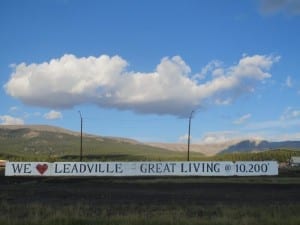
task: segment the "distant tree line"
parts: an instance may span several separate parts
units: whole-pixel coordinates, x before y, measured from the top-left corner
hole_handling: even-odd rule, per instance
[[[292,156],[300,156],[300,151],[295,150],[283,149],[277,149],[275,150],[271,150],[260,152],[244,152],[224,154],[220,154],[212,157],[214,160],[229,161],[258,161],[271,160],[275,160],[279,162],[288,162]]]

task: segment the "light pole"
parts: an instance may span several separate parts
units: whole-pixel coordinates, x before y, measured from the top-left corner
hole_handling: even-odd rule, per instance
[[[80,134],[80,163],[82,160],[82,134],[83,120],[82,115],[80,109],[78,112],[80,116],[81,131]]]
[[[190,159],[190,133],[191,125],[191,121],[193,114],[193,113],[196,111],[192,110],[189,117],[189,121],[188,134],[188,148],[187,157],[187,161],[191,160]]]

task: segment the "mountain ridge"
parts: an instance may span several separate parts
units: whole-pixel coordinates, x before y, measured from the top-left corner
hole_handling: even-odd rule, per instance
[[[233,145],[232,145],[228,147],[219,153],[225,153],[244,152],[252,152],[257,151],[257,152],[270,150],[286,148],[287,149],[299,150],[300,148],[300,141],[292,141],[292,140],[272,142],[273,141],[262,140],[258,141],[248,140],[243,140]]]
[[[62,128],[45,125],[17,125],[0,125],[0,158],[28,160],[60,160],[79,160],[79,152],[81,152],[81,142],[80,133]],[[185,153],[173,151],[166,149],[150,146],[132,139],[117,137],[108,137],[83,133],[82,141],[83,145],[83,157],[87,160],[107,160],[118,161],[116,160],[127,161],[129,160],[134,161],[158,160],[156,161],[166,160],[185,159]],[[199,158],[203,155],[199,153],[194,155]]]
[[[32,125],[0,125],[0,129],[8,129],[12,130],[19,129],[30,129],[34,131],[43,131],[57,133],[63,133],[76,136],[80,136],[82,134],[78,131],[74,131],[64,128],[56,126],[39,124],[38,125],[34,124]],[[122,142],[122,141],[132,143],[142,143],[133,139],[127,138],[118,137],[102,136],[93,134],[85,133],[84,131],[83,136],[85,137],[104,138],[110,139]]]
[[[0,140],[8,142],[14,147],[17,145],[10,139],[14,138],[19,141],[28,143],[23,148],[24,151],[32,151],[29,149],[34,149],[41,148],[47,151],[47,148],[54,148],[53,145],[57,148],[64,148],[62,149],[73,148],[78,144],[80,139],[80,132],[70,130],[56,126],[44,125],[0,125]],[[265,140],[248,139],[246,140],[233,140],[224,142],[195,144],[190,144],[190,151],[196,153],[200,153],[207,156],[213,156],[218,154],[222,154],[238,152],[258,152],[277,149],[289,149],[300,150],[300,141],[285,141],[273,142]],[[123,148],[122,145],[126,145],[129,152],[131,148],[148,148],[159,149],[165,151],[177,152],[183,155],[187,150],[187,143],[144,143],[130,138],[114,137],[107,137],[98,135],[83,133],[84,141],[85,145],[94,142],[89,148],[98,149],[98,146],[104,146],[108,149],[108,142],[111,145],[118,145],[118,148]],[[22,148],[18,150],[21,152]]]

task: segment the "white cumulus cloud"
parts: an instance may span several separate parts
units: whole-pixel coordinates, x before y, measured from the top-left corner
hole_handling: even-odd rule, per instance
[[[0,115],[0,122],[1,120],[0,124],[3,125],[22,125],[24,124],[24,120],[20,118],[9,116],[11,115]]]
[[[263,140],[264,138],[265,137],[258,133],[252,133],[246,132],[248,133],[243,133],[235,131],[233,131],[227,130],[229,131],[225,131],[209,132],[204,134],[199,143],[206,144],[218,144],[232,141],[251,140]]]
[[[53,110],[49,111],[50,112],[44,114],[44,118],[48,120],[52,120],[61,119],[62,117],[62,113],[58,111]]]
[[[286,79],[285,84],[286,87],[291,88],[293,85],[292,80],[290,76],[289,75]]]
[[[237,134],[236,133],[235,131],[220,131],[216,132],[208,132],[204,134],[199,143],[208,144],[216,143],[220,143],[228,141],[235,139]]]
[[[184,143],[188,141],[188,134],[185,134],[181,136],[178,138],[178,141],[181,143],[185,142]],[[190,141],[192,139],[191,135],[190,137]]]
[[[18,111],[20,109],[16,106],[13,106],[9,108],[9,111],[13,113]]]
[[[246,114],[237,119],[233,122],[234,124],[239,125],[244,123],[251,118],[252,115],[248,113],[249,114]]]
[[[288,120],[299,119],[300,117],[300,110],[292,108],[293,107],[288,107],[283,113],[281,117],[279,118],[282,120]]]
[[[119,56],[110,57],[106,55],[85,57],[79,58],[73,55],[65,55],[60,58],[38,64],[34,63],[28,64],[22,63],[14,66],[14,70],[9,80],[4,86],[7,94],[22,101],[26,104],[49,108],[63,109],[70,108],[83,103],[89,103],[103,107],[130,110],[140,113],[167,114],[185,117],[193,110],[211,104],[229,103],[242,94],[253,91],[255,86],[260,82],[272,76],[269,72],[272,65],[279,60],[279,57],[264,55],[243,56],[238,63],[229,67],[222,67],[220,62],[212,64],[204,69],[204,73],[211,73],[210,79],[196,81],[189,66],[180,56],[168,57],[163,58],[153,71],[149,73],[143,72],[135,72],[126,70],[128,63]]]

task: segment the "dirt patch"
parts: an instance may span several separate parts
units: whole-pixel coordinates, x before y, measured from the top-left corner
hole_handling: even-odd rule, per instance
[[[26,138],[30,139],[31,138],[37,137],[41,134],[39,132],[35,131],[29,131],[29,132],[24,134],[23,137]]]

